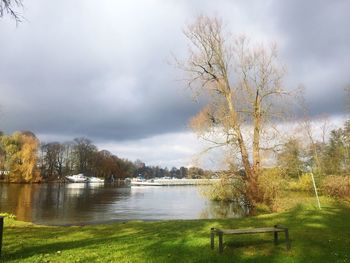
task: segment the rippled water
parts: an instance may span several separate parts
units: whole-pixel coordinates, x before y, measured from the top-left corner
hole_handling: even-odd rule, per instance
[[[0,184],[0,212],[8,212],[16,215],[17,219],[42,224],[80,224],[118,220],[146,220],[222,218],[239,217],[243,215],[242,209],[236,205],[230,204],[225,204],[209,201],[199,191],[200,187],[196,186],[176,186],[164,187],[154,186],[123,188],[111,185],[100,185],[71,183],[72,184],[35,184],[31,185],[11,184]]]

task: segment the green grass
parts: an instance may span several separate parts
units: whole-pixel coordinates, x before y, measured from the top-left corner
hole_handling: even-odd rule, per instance
[[[17,221],[7,217],[5,223],[2,260],[6,262],[178,262],[323,262],[350,262],[350,207],[344,202],[322,198],[323,209],[319,211],[313,205],[314,199],[304,199],[303,204],[298,204],[286,212],[277,213],[239,219],[211,220],[170,221],[150,222],[135,221],[102,225],[63,227],[40,226]],[[217,250],[210,250],[209,233],[211,227],[238,228],[272,226],[277,223],[289,226],[292,245],[291,251],[286,251],[283,234],[278,245],[273,245],[273,234],[265,234],[230,236],[224,239],[225,246],[223,254],[219,254]]]

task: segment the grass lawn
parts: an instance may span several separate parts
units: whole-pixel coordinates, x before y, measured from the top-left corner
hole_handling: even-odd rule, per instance
[[[277,213],[239,219],[174,221],[147,222],[135,221],[102,225],[63,227],[39,226],[6,218],[5,222],[2,262],[178,262],[315,262],[350,262],[350,206],[346,203],[322,197],[323,210],[319,211],[313,205],[314,199],[304,199],[303,204],[297,204],[287,212]],[[234,228],[259,227],[272,226],[276,224],[283,224],[289,227],[292,246],[291,251],[285,251],[284,234],[280,235],[280,243],[275,247],[273,243],[273,234],[264,234],[229,236],[224,238],[224,252],[220,255],[217,250],[217,242],[215,251],[210,250],[210,244],[209,235],[211,227]]]

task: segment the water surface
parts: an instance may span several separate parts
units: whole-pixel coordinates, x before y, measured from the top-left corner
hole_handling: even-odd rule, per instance
[[[152,186],[123,188],[112,185],[69,183],[71,184],[0,184],[0,212],[8,212],[16,215],[18,220],[50,225],[81,224],[119,220],[156,220],[189,219],[228,218],[243,216],[243,211],[235,204],[225,204],[209,201],[200,192],[200,186]]]

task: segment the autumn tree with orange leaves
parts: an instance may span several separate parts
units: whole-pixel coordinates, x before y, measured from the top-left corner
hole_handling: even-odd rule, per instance
[[[15,132],[14,134],[1,137],[1,145],[3,157],[2,169],[7,172],[7,181],[12,182],[39,182],[41,178],[40,174],[37,168],[37,153],[39,145],[39,141],[33,133],[29,132]]]

